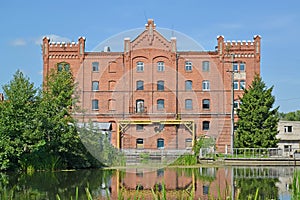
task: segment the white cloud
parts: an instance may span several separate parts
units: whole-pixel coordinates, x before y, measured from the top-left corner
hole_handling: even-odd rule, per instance
[[[43,38],[46,37],[50,38],[50,42],[70,42],[72,41],[68,38],[60,36],[53,34],[48,35],[42,36],[36,39],[35,42],[36,45],[41,45],[42,43]]]
[[[24,46],[28,43],[24,40],[25,39],[19,38],[16,39],[11,42],[11,45],[16,46]]]

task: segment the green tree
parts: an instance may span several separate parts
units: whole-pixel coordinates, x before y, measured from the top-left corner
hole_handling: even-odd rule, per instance
[[[0,170],[5,170],[17,168],[20,166],[20,161],[22,157],[31,152],[39,145],[40,137],[35,131],[36,123],[35,115],[38,102],[37,90],[27,77],[20,71],[17,71],[14,75],[12,80],[7,84],[3,86],[5,101],[0,103]]]
[[[278,113],[278,107],[273,110],[273,105],[275,101],[275,97],[272,94],[273,87],[267,88],[265,84],[257,74],[254,79],[249,89],[245,89],[244,94],[240,99],[241,104],[237,114],[238,114],[239,119],[237,123],[238,128],[235,134],[235,147],[240,148],[267,148],[276,147],[278,142],[276,138],[277,132],[278,134],[277,125],[279,120]]]
[[[42,99],[39,106],[39,122],[38,131],[42,134],[44,143],[43,148],[39,150],[37,157],[43,159],[51,159],[44,162],[52,164],[51,168],[84,168],[93,166],[96,162],[86,151],[85,147],[81,144],[80,138],[75,125],[76,121],[72,116],[72,112],[76,111],[76,86],[72,74],[68,71],[61,71],[59,72],[52,70],[44,86],[44,89],[42,95]],[[58,162],[58,166],[53,166],[57,164]]]
[[[280,118],[281,120],[294,121],[300,121],[300,110],[296,110],[298,111],[285,113],[280,113]]]

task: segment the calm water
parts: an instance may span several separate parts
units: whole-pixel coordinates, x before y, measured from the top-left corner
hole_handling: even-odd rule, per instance
[[[32,175],[4,173],[0,174],[0,199],[14,191],[14,199],[56,199],[57,194],[63,199],[75,198],[76,187],[78,187],[79,193],[79,199],[86,199],[86,195],[85,188],[88,188],[94,199],[104,199],[109,195],[112,199],[116,199],[120,193],[125,197],[133,197],[136,192],[136,188],[140,186],[140,194],[145,199],[152,199],[151,187],[160,190],[163,183],[167,190],[166,194],[169,199],[187,198],[190,193],[194,192],[196,199],[207,199],[212,197],[225,199],[226,196],[236,197],[238,194],[241,199],[247,199],[248,194],[253,195],[258,187],[261,199],[291,199],[291,188],[292,178],[294,171],[299,169],[292,167],[263,167],[251,168],[247,167],[229,168],[220,167],[214,168],[201,167],[199,168],[190,168],[138,169],[116,170],[90,170],[68,171],[51,173],[47,172],[36,172]]]

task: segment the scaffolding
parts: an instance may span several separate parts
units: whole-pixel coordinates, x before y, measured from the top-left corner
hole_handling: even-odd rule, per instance
[[[121,134],[124,134],[128,126],[133,124],[134,125],[140,124],[141,125],[159,124],[166,125],[184,125],[188,131],[192,134],[192,146],[194,146],[195,138],[196,138],[195,129],[195,124],[193,120],[183,120],[177,119],[175,120],[122,120],[118,121],[117,126],[117,148],[120,149],[121,147],[120,138],[121,140]]]

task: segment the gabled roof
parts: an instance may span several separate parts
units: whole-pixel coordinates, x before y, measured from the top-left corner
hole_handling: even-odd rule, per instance
[[[146,48],[154,48],[168,50],[172,51],[176,51],[176,45],[175,38],[171,38],[171,41],[169,41],[161,34],[156,30],[156,25],[155,25],[153,20],[151,19],[149,19],[147,24],[144,26],[146,26],[145,30],[132,41],[131,42],[131,50],[141,49]]]

